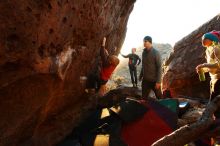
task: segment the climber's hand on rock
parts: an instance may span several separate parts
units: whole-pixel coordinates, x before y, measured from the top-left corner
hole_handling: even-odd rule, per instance
[[[106,37],[103,38],[102,46],[105,46],[106,42]]]
[[[114,50],[115,53],[117,51],[117,47],[115,47]]]

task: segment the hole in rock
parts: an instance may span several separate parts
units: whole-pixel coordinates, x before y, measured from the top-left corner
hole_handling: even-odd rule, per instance
[[[67,18],[65,16],[62,21],[64,23],[68,22],[67,21]]]
[[[29,7],[27,7],[26,10],[28,12],[32,12],[32,9]]]
[[[48,7],[48,9],[51,10],[52,8],[52,6],[49,2]]]
[[[49,30],[50,35],[51,34],[55,31],[51,28]]]

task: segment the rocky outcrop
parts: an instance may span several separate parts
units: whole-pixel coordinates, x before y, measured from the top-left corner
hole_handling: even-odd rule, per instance
[[[197,74],[195,70],[195,68],[198,64],[206,62],[205,59],[205,49],[201,44],[201,38],[204,33],[214,30],[220,30],[220,15],[217,15],[217,16],[197,29],[187,36],[175,44],[174,48],[169,57],[165,62],[164,66],[163,85],[163,90],[167,90],[166,89],[171,91],[172,96],[176,97],[179,95],[183,95],[188,96],[205,98],[209,97],[209,76],[207,73],[206,78],[207,78],[206,82],[200,82]]]
[[[81,109],[90,103],[84,94],[84,87],[80,82],[80,76],[86,76],[93,67],[99,53],[99,47],[104,36],[107,36],[107,47],[110,53],[116,53],[120,50],[113,50],[115,46],[120,48],[126,33],[126,27],[130,12],[132,11],[135,0],[94,0],[90,1],[86,0],[56,0],[52,1],[34,0],[13,0],[9,1],[0,1],[0,88],[0,146],[24,145],[49,146],[55,144],[68,134],[81,118],[83,114]]]

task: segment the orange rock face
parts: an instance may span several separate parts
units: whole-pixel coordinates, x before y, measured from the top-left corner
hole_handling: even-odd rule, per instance
[[[116,53],[120,50],[114,51],[114,46],[120,48],[125,37],[127,21],[132,10],[135,0],[107,0],[95,0],[91,1],[85,0],[56,0],[52,1],[36,0],[10,0],[10,1],[0,1],[0,134],[0,146],[26,145],[47,146],[54,145],[69,133],[83,115],[81,112],[82,108],[88,104],[88,100],[83,96],[84,88],[80,83],[80,76],[86,76],[90,71],[94,65],[98,55],[101,42],[105,35],[107,38],[107,47],[110,53]]]

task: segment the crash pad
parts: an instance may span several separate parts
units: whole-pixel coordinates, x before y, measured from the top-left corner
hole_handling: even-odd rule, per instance
[[[172,111],[176,113],[178,113],[179,106],[178,108],[179,103],[177,99],[162,99],[158,101],[160,104],[168,108]]]
[[[144,105],[146,106],[148,110],[147,111],[142,118],[140,118],[135,121],[125,124],[123,124],[121,133],[122,139],[127,145],[132,146],[150,146],[156,141],[166,135],[171,133],[173,130],[173,128],[168,124],[164,121],[163,117],[161,117],[149,103],[148,101],[148,103]],[[168,110],[165,112],[173,112],[169,110]],[[159,103],[155,103],[153,104],[157,104]]]

